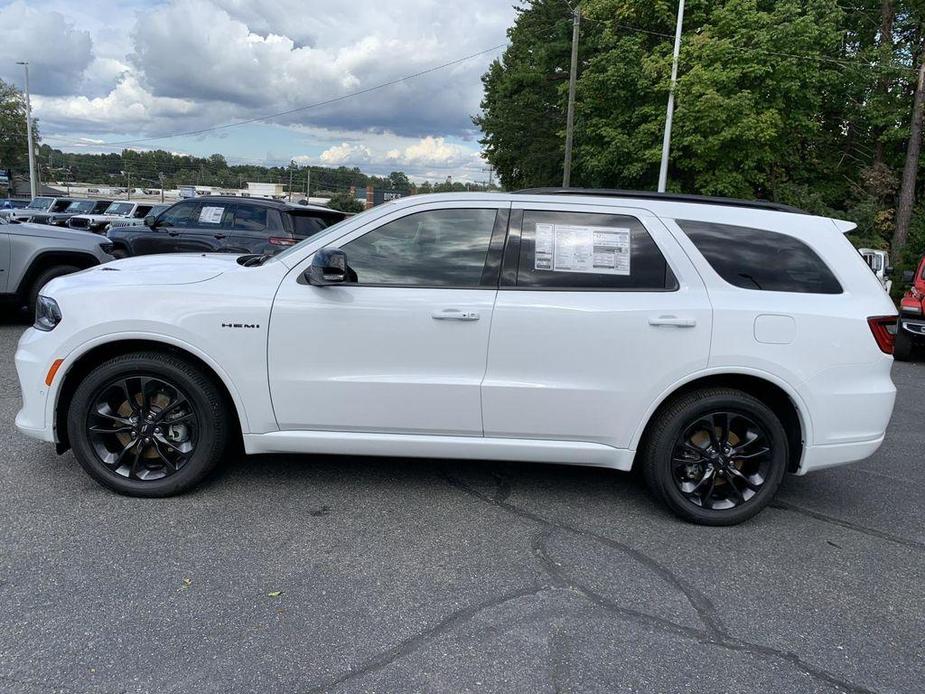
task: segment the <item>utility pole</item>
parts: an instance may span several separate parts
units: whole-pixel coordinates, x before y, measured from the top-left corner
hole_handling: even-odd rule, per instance
[[[675,92],[677,78],[680,48],[684,13],[684,0],[679,0],[679,5],[673,54],[673,59],[665,128],[663,142],[662,154],[658,186],[658,192],[665,192],[667,186],[668,164],[672,130]]]
[[[159,172],[158,174],[160,185],[161,192],[160,196],[161,200],[160,200],[163,204],[165,199],[164,182],[164,176],[163,172]]]
[[[131,194],[132,190],[131,183],[131,171],[127,171],[127,200],[131,200]]]
[[[574,126],[575,95],[577,78],[578,46],[580,34],[580,5],[573,10],[573,35],[572,39],[569,90],[567,113],[565,152],[563,175],[563,188],[570,188]]]
[[[289,172],[288,200],[291,204],[292,198],[293,173],[292,166],[290,163]]]
[[[310,183],[311,169],[309,165],[306,170],[306,201],[308,202],[310,198]]]
[[[29,62],[25,61],[20,61],[16,64],[24,66],[25,76],[26,116],[27,124],[28,154],[30,178],[30,191],[33,198],[37,197],[37,180],[35,168],[35,161],[32,125],[29,73]]]

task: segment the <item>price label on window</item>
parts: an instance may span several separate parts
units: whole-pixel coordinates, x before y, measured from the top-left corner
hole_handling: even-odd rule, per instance
[[[631,268],[631,232],[630,228],[545,224],[536,224],[534,269],[558,272],[589,273],[629,276]]]
[[[225,207],[207,206],[202,208],[199,218],[199,223],[212,224],[219,224],[221,223]]]

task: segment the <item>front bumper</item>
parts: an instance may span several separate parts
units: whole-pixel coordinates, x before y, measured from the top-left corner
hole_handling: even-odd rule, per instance
[[[49,389],[45,384],[45,377],[55,357],[47,353],[49,340],[40,340],[48,334],[29,328],[20,340],[15,357],[15,361],[22,397],[22,406],[15,419],[16,428],[25,435],[47,442],[56,442],[54,423],[47,420]]]

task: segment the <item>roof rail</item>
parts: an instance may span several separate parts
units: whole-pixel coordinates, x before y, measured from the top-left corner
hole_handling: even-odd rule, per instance
[[[541,187],[514,191],[519,194],[592,196],[622,198],[630,198],[701,204],[708,204],[759,209],[799,214],[809,214],[798,208],[784,204],[758,200],[746,200],[731,198],[706,196],[687,194],[665,193],[649,191],[632,191],[611,189],[570,188]]]

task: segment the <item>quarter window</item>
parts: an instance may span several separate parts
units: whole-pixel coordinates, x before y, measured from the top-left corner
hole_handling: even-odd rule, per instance
[[[571,212],[525,211],[523,220],[516,285],[525,288],[547,288],[567,290],[660,291],[677,289],[677,282],[663,255],[640,221],[630,216]]]
[[[838,281],[819,256],[807,245],[798,239],[785,234],[759,229],[708,222],[677,220],[678,224],[713,268],[726,282],[744,289],[784,292],[827,294],[841,294],[842,288]]]
[[[342,246],[349,266],[356,274],[358,284],[373,285],[448,287],[479,287],[488,254],[497,211],[493,209],[448,209],[422,212],[407,216],[384,225]]]

